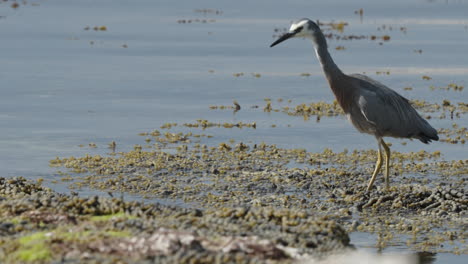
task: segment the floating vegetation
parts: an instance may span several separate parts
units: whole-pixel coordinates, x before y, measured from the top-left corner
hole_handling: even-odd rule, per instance
[[[347,49],[343,46],[336,46],[335,49],[338,50],[344,50]]]
[[[425,75],[423,75],[422,78],[424,80],[431,80],[432,78],[432,77]]]
[[[115,151],[117,145],[115,141],[112,141],[112,142],[108,144],[108,147],[113,151]]]
[[[271,105],[271,101],[267,101],[267,103],[263,110],[265,112],[271,112],[273,110]],[[278,109],[277,111],[279,111]]]
[[[374,41],[377,40],[389,41],[391,38],[390,36],[386,35],[381,36],[371,35],[369,38],[369,39]]]
[[[468,104],[460,102],[456,104],[452,104],[449,100],[443,100],[441,104],[433,103],[429,103],[423,100],[412,100],[411,103],[416,109],[425,113],[439,113],[438,119],[442,119],[451,118],[449,119],[460,118],[464,114],[468,113]],[[427,115],[426,118],[432,118],[432,115]]]
[[[329,39],[340,40],[356,40],[367,39],[370,37],[363,35],[342,35],[331,33],[324,33],[324,36]]]
[[[432,85],[429,88],[432,90],[436,90],[436,89],[440,90],[444,90],[451,91],[449,90],[455,91],[459,91],[461,92],[464,88],[464,86],[455,84],[454,83],[450,83],[445,87],[436,87]]]
[[[209,108],[215,110],[220,109],[218,110],[233,109],[236,107],[232,105],[210,105]]]
[[[382,26],[378,27],[377,28],[378,31],[393,31],[394,26],[390,25],[387,25],[383,24]],[[398,28],[402,33],[406,34],[407,32],[407,27],[401,26]]]
[[[190,134],[183,134],[182,132],[176,133],[165,132],[161,137],[156,137],[156,140],[161,143],[190,143],[190,139],[189,138]],[[141,146],[140,148],[137,148],[137,150],[141,150]]]
[[[98,31],[107,31],[107,27],[105,26],[95,26],[93,29],[93,30]]]
[[[261,76],[261,74],[259,73],[252,73],[252,76],[256,78],[260,78]]]
[[[159,128],[164,129],[171,129],[172,127],[176,127],[177,125],[177,123],[166,123],[164,124]]]
[[[451,128],[443,128],[438,130],[439,135],[443,135],[447,138],[441,138],[440,141],[445,142],[447,142],[453,144],[462,143],[460,144],[465,144],[468,139],[468,129],[465,127],[460,127],[458,124],[454,123]]]
[[[237,73],[233,73],[233,76],[236,77],[240,77],[245,75],[245,73],[241,72]],[[260,78],[262,75],[259,73],[251,73],[251,76],[256,78]]]
[[[223,11],[215,9],[195,9],[194,12],[197,13],[201,13],[205,15],[210,14],[219,15],[223,14]]]
[[[282,112],[292,116],[302,116],[306,120],[310,119],[311,116],[316,116],[316,121],[319,122],[321,118],[325,116],[330,117],[344,115],[344,113],[336,100],[331,103],[320,101],[321,102],[304,103],[294,106],[287,105],[277,108],[274,107],[270,98],[265,99],[266,103],[263,109],[264,112]],[[441,104],[435,103],[430,103],[423,100],[412,100],[411,103],[415,109],[426,114],[425,118],[429,119],[434,118],[444,119],[451,118],[449,119],[461,118],[464,114],[468,113],[468,104],[460,102],[454,104],[447,100],[443,100]],[[438,132],[448,137],[443,139],[440,141],[455,144],[459,143],[463,144],[467,141],[466,128],[462,127],[455,131],[447,129],[441,130]],[[412,90],[411,86],[403,89],[406,90]],[[388,72],[381,72],[381,74],[391,74]],[[253,106],[250,108],[258,108],[258,106]]]
[[[240,104],[235,100],[233,102],[235,109],[235,111],[239,111],[241,108]]]
[[[364,12],[363,8],[361,8],[359,9],[354,11],[354,14],[356,14],[362,17],[364,13]]]
[[[92,28],[95,31],[107,31],[107,27],[105,26],[95,26],[93,27]],[[90,30],[91,28],[90,26],[87,26],[83,29],[86,30]]]
[[[145,139],[146,143],[148,143],[154,140],[156,142],[164,144],[173,143],[191,143],[195,138],[198,139],[204,137],[209,138],[213,137],[211,135],[201,134],[195,134],[191,132],[185,133],[180,132],[176,133],[167,132],[163,133],[161,133],[157,130],[154,131],[150,133],[143,132],[145,133],[139,133],[140,136],[152,136],[152,138],[147,138]],[[137,148],[141,151],[141,146]]]
[[[306,117],[315,116],[330,116],[345,115],[338,103],[335,101],[331,104],[322,101],[320,102],[305,104],[300,104],[294,107],[285,106],[281,108],[281,111],[289,115],[294,116],[302,116]]]
[[[284,106],[277,109],[272,107],[271,101],[267,101],[267,104],[264,109],[271,111],[281,111],[293,116],[304,116],[308,117],[313,116],[333,116],[344,115],[344,113],[335,99],[332,103],[323,102],[323,101],[306,104],[305,103],[294,106]],[[462,114],[466,114],[468,111],[468,104],[460,102],[453,104],[447,100],[443,100],[441,104],[428,102],[423,100],[411,100],[411,103],[417,110],[427,114],[439,113],[439,119],[451,118],[452,119],[456,117],[460,118]],[[403,89],[406,90],[412,90],[411,86]],[[389,74],[389,72],[382,72],[382,74]]]
[[[390,75],[390,71],[376,71],[376,74],[379,75]]]
[[[255,129],[256,127],[256,122],[248,123],[239,122],[235,123],[230,123],[226,122],[222,123],[217,123],[211,122],[207,120],[202,119],[198,119],[195,123],[184,123],[183,126],[191,128],[201,128],[203,129],[215,127],[234,128],[234,127],[241,128],[251,128]]]
[[[343,35],[344,27],[349,25],[348,22],[322,22],[318,21],[319,25],[320,25],[325,37],[328,39],[338,40],[338,41],[342,40],[346,41],[351,40],[356,40],[369,39],[374,41],[376,40],[380,40],[385,42],[390,40],[392,38],[388,35],[379,36],[373,35],[368,36],[366,35]],[[273,28],[274,33],[272,36],[273,38],[277,38],[290,30],[286,28]],[[334,32],[339,32],[337,33]]]
[[[236,112],[242,109],[239,103],[235,100],[233,102],[233,105],[210,105],[209,108],[213,110],[227,110],[234,110]]]
[[[181,19],[177,20],[177,23],[182,24],[201,23],[213,23],[217,21],[214,19],[201,19],[195,18],[197,19]]]
[[[322,30],[335,30],[341,33],[343,33],[344,29],[344,27],[350,25],[346,22],[340,21],[342,22],[332,22],[326,23],[318,22],[318,25],[322,27],[322,26],[326,26],[322,28],[324,29]]]

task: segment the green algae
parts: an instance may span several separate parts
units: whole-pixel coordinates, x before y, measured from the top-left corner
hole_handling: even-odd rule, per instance
[[[14,218],[10,218],[8,221],[13,224],[16,225],[20,224],[21,222],[25,220],[26,219],[24,219],[21,217],[12,217]]]
[[[114,239],[128,238],[131,237],[131,233],[126,230],[97,230],[92,224],[87,227],[95,230],[84,230],[83,228],[72,225],[66,225],[53,229],[46,225],[42,225],[41,229],[50,229],[47,231],[40,231],[30,234],[21,236],[10,243],[10,245],[15,245],[8,255],[7,260],[14,262],[20,261],[21,262],[44,263],[54,259],[56,254],[53,253],[52,248],[56,248],[60,245],[75,245],[86,244],[92,241],[96,241],[107,238]],[[111,221],[112,218],[102,218],[99,222]],[[84,221],[83,225],[86,225]]]
[[[130,215],[127,214],[122,212],[120,212],[113,214],[101,215],[91,216],[90,219],[92,221],[106,221],[118,219],[136,219],[137,217]]]
[[[12,261],[17,260],[25,262],[40,262],[40,263],[48,261],[52,258],[52,253],[50,249],[46,244],[49,237],[49,232],[37,232],[30,235],[25,236],[21,237],[17,240],[18,245],[18,249],[13,253],[11,259]]]
[[[103,235],[106,236],[117,238],[124,238],[131,237],[131,233],[127,231],[114,231],[111,230],[103,232]]]
[[[94,229],[92,230],[86,230],[75,227],[71,225],[70,226],[66,226],[58,228],[52,231],[52,237],[57,240],[63,240],[68,242],[66,243],[78,242],[87,243],[88,241],[92,241],[104,237],[108,237],[117,238],[130,237],[131,235],[130,231],[112,230],[100,230],[93,225],[89,225]],[[100,220],[99,222],[111,221],[110,217],[109,219],[105,220]]]
[[[50,260],[52,255],[50,249],[49,249],[43,245],[39,244],[35,244],[22,249],[18,249],[14,255],[15,255],[18,260],[26,262],[44,262]],[[39,243],[41,242],[37,242],[35,243]]]

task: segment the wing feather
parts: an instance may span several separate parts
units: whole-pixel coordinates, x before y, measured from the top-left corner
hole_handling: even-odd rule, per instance
[[[424,123],[428,125],[426,121],[422,118],[410,104],[408,100],[391,89],[380,83],[366,76],[365,75],[350,75],[357,79],[359,88],[357,96],[357,106],[362,115],[372,128],[378,136],[407,137],[413,137],[420,133],[421,127]]]

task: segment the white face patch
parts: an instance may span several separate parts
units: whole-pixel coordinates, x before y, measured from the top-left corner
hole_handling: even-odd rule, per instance
[[[298,28],[302,26],[302,27],[307,24],[307,20],[302,20],[300,21],[292,24],[289,31],[292,32],[293,32]]]

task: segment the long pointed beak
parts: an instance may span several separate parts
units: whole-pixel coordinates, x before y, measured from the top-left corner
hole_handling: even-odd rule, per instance
[[[289,32],[283,35],[269,46],[272,47],[292,37],[297,33],[293,33]]]

